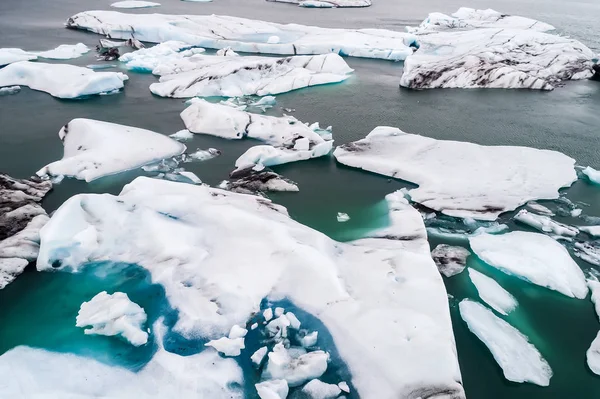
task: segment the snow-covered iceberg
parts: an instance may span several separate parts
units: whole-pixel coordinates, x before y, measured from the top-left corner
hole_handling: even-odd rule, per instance
[[[445,244],[440,244],[433,249],[431,255],[440,273],[447,277],[451,277],[462,272],[466,266],[467,259],[471,253],[467,249],[457,246],[452,246]]]
[[[95,334],[109,336],[120,335],[134,346],[138,346],[146,344],[148,340],[148,333],[142,329],[147,319],[144,309],[130,300],[126,293],[118,292],[109,294],[105,291],[103,291],[93,297],[90,301],[82,303],[76,319],[76,327],[87,328],[83,331],[89,335]]]
[[[101,177],[137,168],[149,163],[181,154],[185,151],[186,146],[166,136],[144,129],[89,119],[78,118],[71,121],[61,128],[58,135],[63,142],[64,148],[63,158],[47,165],[37,172],[38,176],[48,175],[53,176],[63,175],[77,178],[88,182]]]
[[[567,296],[582,299],[586,297],[588,291],[584,274],[563,246],[553,239],[543,234],[518,231],[514,231],[509,233],[496,235],[483,234],[469,238],[471,248],[478,257],[488,264],[508,274],[514,275],[532,283],[557,291]]]
[[[178,41],[167,41],[148,48],[142,48],[132,52],[126,53],[119,57],[119,61],[123,62],[127,69],[142,72],[151,72],[161,64],[170,63],[175,63],[185,58],[205,52],[203,48],[194,48],[186,43]]]
[[[124,0],[126,1],[122,1],[116,2],[111,4],[111,7],[118,8],[130,9],[143,8],[148,8],[157,7],[161,5],[160,3],[146,1],[134,0]]]
[[[127,75],[119,72],[97,72],[87,68],[63,64],[51,64],[36,62],[23,61],[13,63],[0,70],[0,87],[18,85],[27,86],[35,90],[43,91],[57,98],[74,99],[92,95],[116,92],[124,87],[124,81],[128,79]]]
[[[462,300],[459,305],[460,314],[471,332],[477,336],[489,349],[497,363],[502,369],[506,379],[515,382],[528,382],[542,386],[548,386],[552,375],[552,371],[549,365],[536,348],[529,341],[527,337],[479,303],[469,300]]]
[[[367,7],[372,5],[371,0],[266,0],[268,1],[286,3],[293,4],[297,5],[301,7],[312,8],[342,8],[363,7]]]
[[[298,139],[294,148],[281,148],[268,145],[259,145],[250,148],[235,161],[236,170],[242,170],[257,167],[260,171],[265,167],[273,166],[293,162],[311,159],[324,156],[330,153],[333,145],[333,141],[326,141],[315,145],[310,148],[308,139]]]
[[[202,97],[220,96],[225,97],[235,97],[247,95],[256,95],[261,96],[286,92],[312,86],[341,82],[347,79],[352,70],[338,54],[329,54],[309,56],[297,56],[282,58],[251,56],[241,57],[210,56],[198,54],[190,57],[179,58],[159,64],[152,72],[161,76],[159,82],[150,85],[151,92],[162,97],[184,98],[197,96]]]
[[[125,187],[119,196],[90,194],[77,195],[64,202],[41,232],[41,247],[37,265],[38,270],[79,270],[88,262],[107,260],[137,264],[149,271],[153,282],[164,286],[168,302],[179,314],[172,330],[183,335],[216,339],[228,334],[233,325],[245,325],[249,318],[261,310],[260,304],[265,297],[287,298],[297,306],[318,317],[334,340],[339,355],[352,372],[352,384],[361,398],[374,398],[447,395],[464,399],[444,284],[430,256],[426,233],[420,214],[399,195],[387,196],[392,224],[382,235],[347,243],[336,242],[324,235],[291,219],[284,208],[260,197],[238,194],[212,188],[139,177]]]
[[[41,200],[52,187],[52,183],[48,181],[43,181],[35,177],[29,180],[21,179],[16,179],[4,174],[0,174],[0,289],[4,288],[21,274],[29,263],[37,259],[40,239],[39,234],[40,229],[49,220],[46,212],[40,205]]]
[[[432,14],[418,27],[408,29],[417,35],[420,49],[406,59],[403,74],[400,81],[401,86],[416,89],[447,88],[506,88],[551,90],[563,81],[590,78],[593,74],[594,52],[577,40],[545,32],[554,29],[551,25],[526,18],[504,15],[492,10],[476,10],[463,8],[452,16],[436,13]]]
[[[385,59],[392,60],[403,60],[413,52],[413,48],[417,46],[416,38],[413,34],[382,29],[339,29],[325,28],[295,24],[281,24],[227,16],[205,15],[126,14],[113,11],[87,11],[76,14],[67,20],[67,27],[87,30],[114,38],[128,39],[134,34],[138,40],[158,43],[170,40],[176,40],[200,47],[218,49],[229,47],[236,52],[265,53],[284,55],[309,55],[335,53],[347,56]]]
[[[558,236],[571,237],[575,237],[580,231],[575,227],[566,225],[555,221],[548,216],[531,213],[524,209],[523,209],[515,215],[514,220],[523,223],[540,231]]]
[[[570,186],[577,178],[573,159],[559,152],[514,146],[484,146],[467,142],[440,140],[403,132],[396,128],[379,126],[362,139],[336,148],[333,154],[339,163],[419,184],[418,188],[408,191],[411,200],[450,216],[483,220],[495,220],[501,213],[512,210],[532,199],[549,199],[558,198],[560,188]]]
[[[517,307],[518,304],[515,298],[503,288],[493,279],[481,273],[474,269],[470,268],[468,270],[470,279],[475,286],[481,299],[492,308],[502,314],[506,315]]]

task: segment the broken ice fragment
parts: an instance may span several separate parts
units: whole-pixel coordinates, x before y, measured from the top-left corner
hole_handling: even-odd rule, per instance
[[[479,295],[482,300],[495,310],[504,315],[506,315],[517,307],[517,303],[516,299],[493,279],[481,273],[474,269],[470,268],[468,270],[470,279],[475,286]]]
[[[576,242],[574,245],[574,254],[581,259],[593,265],[600,266],[600,242]]]
[[[319,350],[307,353],[294,358],[282,344],[278,343],[268,355],[268,362],[263,374],[264,379],[285,379],[290,387],[298,386],[309,380],[320,377],[326,370],[329,359],[329,355],[325,352]]]
[[[289,389],[287,381],[282,379],[278,379],[276,380],[269,380],[261,382],[255,385],[258,394],[261,399],[286,399],[289,391]]]
[[[255,366],[259,367],[267,353],[268,349],[265,345],[254,352],[250,359],[255,365]]]
[[[340,222],[346,222],[351,219],[350,218],[348,214],[340,212],[338,212],[337,215],[337,221]]]
[[[560,223],[553,220],[548,216],[533,214],[524,209],[517,213],[514,218],[517,221],[527,225],[545,233],[551,233],[559,236],[572,237],[576,236],[579,232],[577,228]]]
[[[302,392],[306,394],[309,398],[314,399],[332,399],[337,397],[341,393],[341,389],[338,385],[325,383],[317,379],[313,379],[306,384],[302,389]]]
[[[192,139],[195,136],[188,130],[186,128],[168,136],[179,141],[184,141]]]
[[[468,250],[462,247],[456,246],[452,246],[445,244],[440,244],[430,253],[440,272],[447,277],[451,277],[462,272],[466,266],[466,261],[470,254]]]

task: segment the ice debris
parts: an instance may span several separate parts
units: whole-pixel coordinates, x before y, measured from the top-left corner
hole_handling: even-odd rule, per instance
[[[261,399],[286,399],[289,393],[289,389],[287,381],[282,379],[277,380],[269,380],[261,382],[255,385],[258,394]]]
[[[61,128],[59,136],[64,146],[63,158],[47,165],[37,172],[38,176],[51,175],[49,176],[65,175],[89,182],[101,177],[137,168],[149,163],[181,154],[187,148],[182,144],[163,135],[144,129],[89,119],[78,118],[71,121]]]
[[[245,348],[244,339],[245,335],[247,334],[247,330],[237,325],[233,325],[227,337],[223,337],[217,340],[212,340],[205,344],[205,346],[209,346],[214,348],[220,353],[225,356],[235,357],[240,355],[241,350]]]
[[[16,93],[20,92],[21,88],[20,86],[7,86],[9,87],[4,87],[0,88],[0,96],[18,94]]]
[[[548,386],[552,375],[552,371],[549,365],[536,348],[529,341],[527,337],[479,303],[469,300],[462,300],[459,305],[460,314],[471,332],[477,336],[489,349],[497,363],[502,369],[506,379],[515,382],[528,382],[542,386]]]
[[[574,254],[581,259],[593,265],[600,266],[600,242],[576,242],[574,245]]]
[[[553,199],[559,196],[558,189],[571,185],[577,179],[573,159],[559,152],[514,146],[481,146],[473,143],[434,139],[404,132],[396,128],[380,126],[376,128],[363,139],[337,147],[333,154],[339,163],[419,184],[418,188],[408,191],[411,200],[450,216],[494,221],[501,213],[512,210],[533,199]]]
[[[467,259],[470,255],[470,252],[465,248],[458,246],[452,246],[445,244],[438,244],[431,253],[431,255],[440,273],[447,277],[451,277],[462,272],[466,266]]]
[[[164,63],[172,63],[191,56],[205,52],[204,48],[196,48],[180,41],[167,41],[148,48],[142,48],[135,51],[124,54],[119,57],[119,61],[123,62],[127,69],[142,72],[151,72],[160,65]]]
[[[148,340],[148,333],[142,329],[147,320],[147,316],[143,308],[130,300],[126,293],[118,292],[109,295],[106,291],[103,291],[93,297],[90,301],[82,303],[76,319],[76,326],[81,328],[90,327],[84,330],[85,334],[91,335],[95,334],[99,335],[112,336],[119,335],[136,347],[146,344]]]
[[[157,7],[161,5],[160,3],[146,1],[132,0],[124,0],[126,1],[122,1],[116,2],[111,4],[111,7],[118,8],[131,9],[142,8],[146,8]]]
[[[589,166],[582,170],[582,174],[586,175],[589,181],[596,184],[600,184],[600,171],[592,168]]]
[[[476,288],[480,298],[492,308],[501,314],[506,315],[515,309],[518,304],[515,298],[503,288],[493,279],[483,274],[472,268],[468,268],[469,277]]]
[[[593,237],[600,237],[600,225],[595,225],[597,226],[578,226],[579,230],[588,234]]]
[[[558,236],[572,237],[576,236],[579,232],[577,228],[560,223],[553,220],[548,216],[531,213],[524,209],[523,209],[514,216],[514,220],[520,222],[545,233],[549,233]]]
[[[342,390],[337,386],[339,385],[325,383],[317,379],[313,379],[306,384],[302,389],[302,392],[307,395],[311,399],[333,399],[339,396]]]
[[[582,299],[586,296],[588,291],[583,273],[579,267],[573,260],[566,249],[555,240],[543,234],[518,231],[498,235],[482,234],[469,239],[471,248],[478,257],[486,263],[508,274],[516,276],[530,282],[559,292],[567,296]]]
[[[350,216],[348,214],[340,212],[338,212],[337,215],[337,221],[342,223],[350,220]]]
[[[23,61],[13,63],[0,70],[0,87],[18,85],[27,86],[32,89],[46,92],[54,97],[68,99],[75,99],[97,94],[110,93],[120,90],[124,87],[124,81],[128,79],[127,75],[119,72],[98,72],[84,67],[62,64],[51,64],[36,62]]]
[[[268,360],[262,376],[263,379],[282,379],[286,380],[289,386],[293,387],[301,385],[307,381],[319,377],[325,373],[329,359],[329,355],[326,352],[319,350],[302,354],[288,351],[282,343],[278,343],[274,347],[273,351],[268,354]]]

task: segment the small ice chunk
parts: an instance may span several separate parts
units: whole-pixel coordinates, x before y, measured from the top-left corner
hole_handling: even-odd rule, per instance
[[[8,87],[4,87],[0,88],[0,96],[16,94],[16,93],[20,92],[21,88],[20,86],[10,86]]]
[[[592,183],[600,184],[600,171],[592,168],[588,166],[582,171]]]
[[[577,228],[560,223],[553,220],[548,216],[533,214],[524,209],[517,213],[514,218],[515,220],[541,231],[558,235],[559,236],[572,237],[576,236],[579,232]]]
[[[223,337],[217,340],[212,340],[204,345],[212,347],[225,356],[235,357],[240,355],[241,350],[245,348],[244,339],[243,337],[236,338],[232,339],[228,337]]]
[[[306,384],[302,389],[302,392],[306,394],[309,398],[314,399],[332,399],[337,397],[341,393],[341,389],[338,385],[325,383],[317,379],[313,379]]]
[[[263,316],[266,322],[270,321],[273,317],[273,313],[272,308],[268,308],[263,311]]]
[[[132,0],[124,0],[126,1],[122,1],[116,2],[111,4],[111,7],[118,8],[131,9],[142,8],[146,8],[157,7],[161,5],[160,3],[146,1]]]
[[[316,345],[318,337],[318,333],[319,332],[315,331],[308,334],[301,338],[300,337],[300,342],[303,347],[306,348],[314,347]]]
[[[350,393],[350,389],[348,385],[345,381],[340,381],[342,382],[338,383],[338,386],[341,390],[342,391],[346,393]]]
[[[506,315],[516,308],[518,304],[516,299],[512,295],[499,285],[496,281],[472,268],[468,268],[469,277],[476,288],[481,299],[495,310],[504,315]]]
[[[582,213],[582,209],[578,208],[571,210],[570,215],[573,217],[579,217]]]
[[[559,243],[553,239],[543,234],[518,231],[498,235],[484,234],[469,238],[471,248],[481,260],[505,273],[514,275],[532,283],[560,292],[567,296],[582,299],[586,297],[588,291],[583,273],[579,267],[573,260],[566,249]]]
[[[337,221],[341,223],[346,222],[349,220],[350,220],[350,218],[348,214],[340,212],[338,212],[337,215]]]
[[[194,152],[188,155],[189,159],[199,161],[204,161],[209,160],[216,157],[220,155],[221,153],[218,149],[212,148],[207,149],[209,150],[204,150],[198,149]]]
[[[574,245],[574,254],[581,259],[593,265],[600,266],[600,243],[594,242],[576,242]]]
[[[268,355],[268,362],[263,375],[263,379],[285,379],[291,387],[298,386],[309,380],[318,378],[326,372],[329,356],[327,353],[319,350],[303,354],[297,357],[292,357],[286,348],[279,342]]]
[[[251,330],[255,330],[258,326],[258,322],[257,324],[256,322],[251,325]]]
[[[271,337],[283,337],[283,338],[287,337],[287,329],[291,324],[287,317],[282,314],[280,316],[274,319],[268,323],[266,327],[269,332]]]
[[[466,266],[467,259],[471,253],[466,249],[459,246],[452,246],[445,244],[440,244],[430,253],[440,273],[447,277],[451,277],[462,272]]]
[[[131,301],[126,293],[118,292],[111,294],[104,291],[93,297],[90,301],[82,303],[76,319],[76,326],[84,328],[90,326],[91,328],[85,329],[83,333],[91,335],[95,334],[109,336],[120,335],[133,345],[138,346],[146,344],[148,340],[148,334],[142,328],[147,319],[145,311],[137,304]]]
[[[184,141],[192,139],[194,135],[193,133],[186,129],[184,129],[168,136],[179,141]]]
[[[270,36],[267,41],[268,44],[276,44],[280,42],[280,38],[279,37],[274,35],[275,36]]]
[[[600,225],[596,225],[598,226],[579,226],[579,230],[584,232],[594,237],[600,237]]]
[[[479,303],[467,299],[460,302],[459,306],[460,314],[471,332],[477,336],[489,349],[497,363],[502,369],[506,379],[515,382],[529,382],[542,386],[548,386],[552,375],[551,368],[535,347],[529,342],[527,337]]]
[[[200,178],[195,174],[193,172],[182,170],[175,172],[175,175],[179,175],[190,181],[193,184],[201,184],[202,182]],[[172,179],[167,176],[167,175],[171,175],[169,174],[164,175],[166,176],[168,180],[181,181],[178,179]],[[184,183],[188,183],[185,180]]]
[[[290,323],[290,328],[297,330],[299,330],[301,325],[301,323],[295,315],[295,314],[291,312],[288,312],[284,314],[289,321]]]
[[[251,106],[255,107],[268,108],[272,108],[276,103],[276,97],[274,96],[265,96],[263,97],[262,97],[257,101],[251,104]]]
[[[286,399],[289,391],[289,389],[287,381],[282,379],[276,380],[269,380],[261,382],[255,385],[258,394],[261,399]]]
[[[265,345],[254,352],[250,359],[257,367],[259,367],[267,353],[268,349]]]
[[[33,52],[41,58],[61,60],[64,60],[77,58],[90,51],[90,50],[84,43],[79,43],[74,45],[61,45],[51,50],[44,51],[38,52]]]
[[[225,47],[227,48],[219,49],[216,54],[218,56],[232,57],[236,57],[240,55],[239,54],[232,50],[231,47]]]
[[[295,143],[293,148],[296,150],[302,151],[306,151],[309,150],[310,146],[310,142],[308,138],[303,138],[297,139]]]
[[[238,325],[233,325],[229,333],[228,338],[233,339],[245,337],[248,331],[248,330]]]
[[[276,307],[274,311],[274,313],[275,317],[279,317],[284,314],[285,310],[284,308],[280,307]]]
[[[548,208],[534,201],[531,201],[527,203],[527,207],[539,214],[549,216],[554,216],[554,212],[553,212]]]

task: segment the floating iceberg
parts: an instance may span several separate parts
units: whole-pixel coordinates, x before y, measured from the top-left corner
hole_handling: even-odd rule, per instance
[[[333,154],[339,163],[419,184],[418,188],[409,191],[411,200],[450,216],[483,220],[495,220],[501,213],[512,210],[532,199],[553,199],[559,196],[558,189],[572,184],[577,178],[573,159],[559,152],[514,146],[483,146],[466,142],[439,140],[404,132],[396,128],[379,126],[364,139],[338,147]]]
[[[34,53],[28,52],[18,48],[0,48],[0,67],[16,62],[34,60],[38,58]]]
[[[329,359],[329,355],[325,352],[320,350],[301,354],[297,357],[281,343],[278,343],[268,355],[268,361],[262,376],[263,379],[281,379],[286,380],[288,385],[292,387],[299,386],[312,379],[318,378],[325,373]]]
[[[99,335],[112,336],[119,335],[135,346],[140,346],[146,344],[148,340],[148,333],[142,329],[147,319],[144,309],[130,300],[126,293],[118,292],[109,295],[105,290],[96,295],[89,301],[83,303],[80,307],[76,321],[76,326],[81,328],[90,327],[84,330],[85,334],[91,335],[95,334]]]
[[[244,339],[245,335],[247,334],[247,330],[237,325],[233,325],[231,329],[228,336],[216,340],[212,340],[205,344],[205,346],[209,346],[214,348],[221,354],[225,356],[240,356],[241,350],[245,348]]]
[[[347,79],[352,70],[338,54],[329,54],[309,56],[298,56],[282,58],[252,56],[244,57],[230,57],[199,55],[191,57],[176,58],[176,61],[165,62],[154,67],[153,73],[161,76],[159,82],[150,85],[151,92],[158,96],[179,98],[220,96],[225,97],[235,97],[247,95],[256,95],[261,96],[286,92],[312,86],[341,82]]]
[[[124,81],[128,79],[127,75],[119,72],[97,72],[87,68],[70,65],[23,61],[10,64],[0,70],[0,87],[16,85],[27,86],[32,89],[46,92],[55,97],[67,99],[74,99],[91,95],[109,93],[117,91],[124,87]]]
[[[0,174],[0,289],[4,288],[20,275],[29,263],[36,260],[38,255],[40,238],[39,233],[40,229],[49,220],[46,212],[40,205],[41,200],[52,187],[52,183],[48,181],[43,181],[35,177],[29,180],[12,178],[4,174]]]
[[[333,145],[333,141],[326,141],[315,145],[309,149],[308,139],[304,138],[296,141],[296,145],[292,148],[280,148],[267,145],[259,145],[250,148],[236,160],[235,165],[238,170],[243,170],[249,168],[253,168],[256,166],[260,168],[288,163],[320,157],[324,156],[330,153]]]
[[[219,187],[233,192],[250,194],[260,192],[298,192],[299,188],[295,183],[266,168],[260,171],[250,168],[242,171],[236,171],[233,175],[231,181],[223,181]]]
[[[488,264],[508,274],[514,275],[527,281],[559,292],[567,296],[582,299],[586,296],[588,291],[583,273],[564,247],[553,239],[543,234],[517,231],[498,235],[484,234],[469,238],[471,248],[478,257]]]
[[[596,242],[576,242],[574,245],[574,254],[581,259],[593,265],[600,266],[600,243]]]
[[[499,285],[496,281],[472,268],[469,268],[468,271],[470,279],[475,286],[481,299],[492,308],[502,314],[506,315],[516,308],[518,304],[516,300],[512,295]]]
[[[588,234],[593,237],[600,237],[600,225],[596,225],[598,226],[579,226],[579,230],[584,232]]]
[[[600,330],[596,337],[592,342],[586,354],[587,363],[591,371],[600,376]]]
[[[600,184],[600,171],[594,169],[588,166],[582,171],[592,183]]]
[[[470,255],[470,252],[465,248],[457,246],[452,246],[445,244],[440,244],[430,253],[440,272],[447,277],[451,277],[462,272],[466,266],[467,259]]]
[[[471,332],[477,336],[489,349],[497,363],[502,369],[506,379],[515,382],[528,382],[542,386],[548,386],[552,375],[552,370],[546,361],[535,347],[529,342],[527,337],[479,303],[469,300],[462,300],[459,305],[460,314]]]
[[[158,43],[170,40],[183,41],[191,45],[207,48],[220,49],[229,47],[236,52],[263,53],[286,55],[310,55],[334,53],[347,56],[396,60],[403,60],[413,52],[413,48],[417,47],[416,38],[413,34],[380,29],[340,29],[324,28],[294,24],[280,24],[228,16],[205,15],[126,14],[113,11],[89,11],[76,14],[67,21],[67,27],[87,30],[114,38],[129,39],[134,31],[135,37],[142,41]],[[270,39],[274,37],[280,38],[276,43]]]
[[[96,120],[77,118],[66,124],[59,132],[59,136],[64,146],[64,154],[61,160],[48,164],[36,173],[40,176],[48,175],[52,176],[65,175],[89,182],[101,177],[137,168],[146,164],[183,153],[186,148],[183,144],[160,134],[148,130]]]
[[[284,3],[295,4],[301,7],[312,8],[337,8],[360,7],[367,7],[372,5],[371,0],[266,0],[268,1],[279,2]]]
[[[138,177],[118,195],[81,194],[70,198],[56,211],[41,232],[41,244],[37,270],[78,270],[90,262],[106,260],[138,264],[149,271],[153,283],[163,285],[169,304],[179,315],[172,329],[186,337],[220,338],[227,334],[233,325],[246,325],[250,317],[260,311],[263,299],[273,295],[287,298],[298,307],[318,317],[333,339],[339,355],[352,371],[352,384],[361,398],[371,398],[448,395],[464,399],[444,284],[430,256],[426,233],[420,214],[401,198],[387,197],[393,224],[384,235],[342,244],[291,219],[284,208],[261,197],[237,194],[213,188]],[[291,379],[288,369],[274,366],[270,369]],[[305,378],[317,378],[312,368]],[[321,366],[325,355],[316,355]]]
[[[348,214],[340,212],[338,212],[337,215],[337,221],[342,223],[346,222],[350,220],[350,216]]]
[[[286,399],[289,392],[289,388],[286,380],[269,380],[256,384],[255,386],[258,394],[261,399]]]
[[[589,78],[594,74],[592,69],[594,53],[579,41],[545,32],[554,28],[550,25],[526,18],[503,15],[492,10],[475,10],[462,8],[452,17],[438,13],[432,14],[417,28],[409,28],[410,32],[418,34],[419,50],[405,60],[403,74],[400,81],[401,86],[414,89],[449,88],[506,88],[551,90],[563,81]]]
[[[553,220],[548,216],[533,214],[524,209],[516,214],[514,218],[517,221],[527,225],[545,233],[550,233],[559,236],[572,237],[576,236],[579,232],[577,228],[560,223]]]
[[[124,0],[126,1],[121,1],[111,4],[111,7],[118,8],[132,9],[139,8],[146,8],[157,7],[161,5],[160,3],[146,1],[130,0]]]
[[[124,62],[126,69],[142,72],[151,72],[160,65],[166,63],[172,63],[191,56],[205,52],[203,48],[194,48],[186,43],[178,41],[167,41],[148,48],[142,48],[132,52],[124,54],[119,57],[119,61]]]
[[[61,45],[54,49],[50,50],[37,52],[32,52],[39,57],[49,59],[64,60],[77,58],[90,51],[90,50],[84,43],[79,43],[75,45]]]
[[[308,395],[309,398],[314,399],[333,399],[339,396],[342,390],[337,386],[339,385],[325,383],[317,379],[313,379],[306,384],[302,389],[302,392]]]

